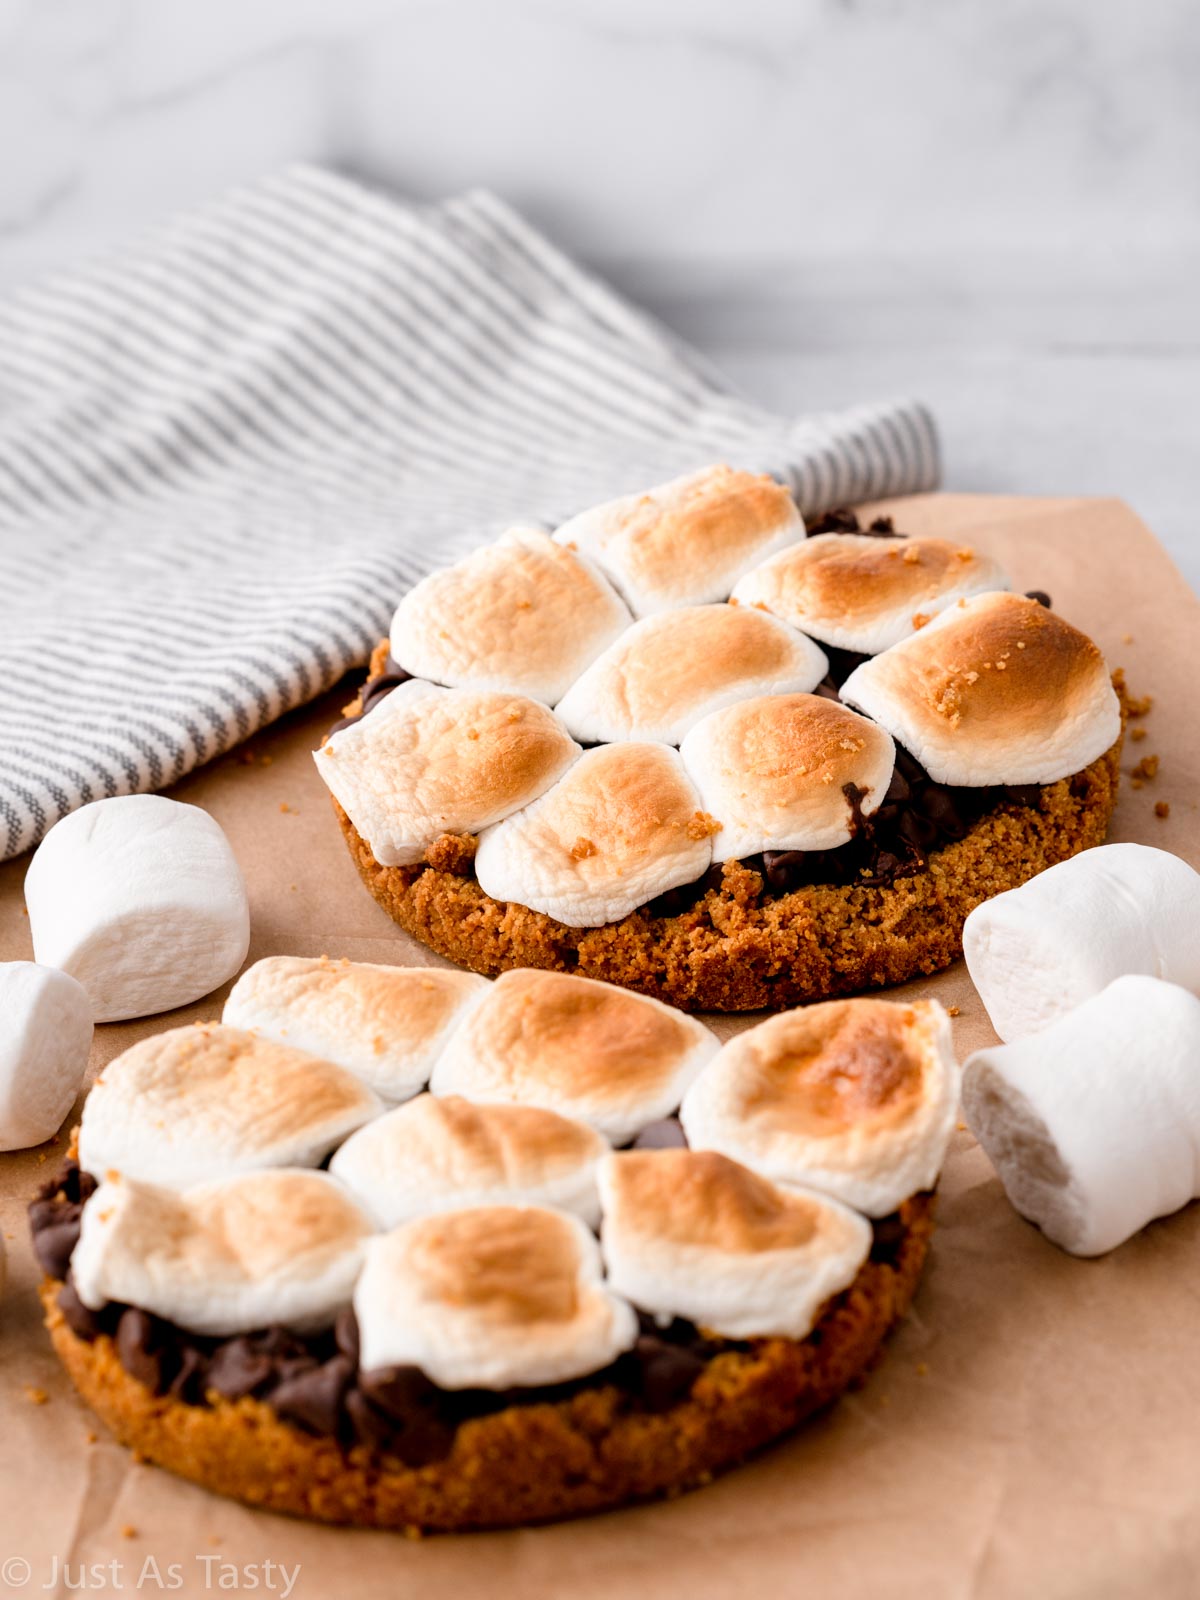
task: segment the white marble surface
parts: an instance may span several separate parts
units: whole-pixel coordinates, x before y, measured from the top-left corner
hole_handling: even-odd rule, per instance
[[[786,408],[820,408],[899,389],[920,393],[935,407],[945,435],[947,483],[957,488],[1121,494],[1142,511],[1200,587],[1194,442],[1200,405],[1200,6],[1186,0],[636,0],[0,0],[0,290],[121,242],[153,219],[299,158],[328,162],[418,197],[487,184],[705,348],[752,395]]]

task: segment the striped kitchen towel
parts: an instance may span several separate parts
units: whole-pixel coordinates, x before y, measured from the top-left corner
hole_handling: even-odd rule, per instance
[[[20,854],[66,812],[93,798],[165,787],[362,664],[406,586],[517,520],[555,523],[591,503],[717,459],[782,475],[806,510],[935,486],[937,442],[930,416],[912,401],[867,405],[835,414],[781,419],[731,394],[677,341],[559,253],[494,196],[476,192],[433,206],[403,205],[325,172],[300,167],[163,227],[137,248],[16,296],[0,309],[0,858]]]

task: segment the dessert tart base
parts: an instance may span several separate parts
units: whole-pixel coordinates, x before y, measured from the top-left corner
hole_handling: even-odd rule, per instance
[[[460,1423],[446,1458],[415,1468],[383,1452],[307,1433],[253,1397],[230,1401],[211,1392],[203,1405],[156,1395],[123,1367],[110,1336],[84,1340],[71,1331],[56,1301],[63,1284],[47,1277],[41,1290],[50,1336],[79,1393],[122,1442],[143,1457],[215,1492],[272,1510],[328,1522],[421,1532],[465,1530],[535,1523],[598,1511],[698,1487],[826,1406],[864,1375],[915,1292],[932,1233],[934,1197],[923,1193],[903,1203],[895,1237],[864,1265],[851,1287],[830,1301],[808,1339],[759,1339],[712,1356],[686,1399],[661,1412],[639,1410],[616,1384],[596,1384],[560,1401],[517,1405]]]
[[[515,903],[499,903],[486,895],[470,872],[436,866],[382,867],[339,805],[333,803],[352,858],[369,892],[402,928],[445,958],[489,977],[518,966],[559,970],[628,987],[685,1010],[741,1011],[790,1007],[899,983],[941,970],[960,956],[963,922],[976,905],[1105,840],[1117,797],[1121,740],[1080,773],[1043,787],[1036,805],[1005,801],[973,823],[964,837],[930,853],[925,866],[886,885],[809,885],[775,896],[764,894],[762,875],[736,862],[727,863],[721,882],[680,915],[654,915],[643,907],[615,924],[576,929]]]

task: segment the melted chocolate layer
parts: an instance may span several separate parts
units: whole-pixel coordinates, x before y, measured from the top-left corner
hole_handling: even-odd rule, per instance
[[[82,1205],[96,1188],[95,1179],[71,1163],[41,1189],[29,1209],[34,1251],[47,1276],[63,1281],[57,1304],[74,1335],[89,1342],[102,1335],[112,1338],[121,1366],[154,1394],[200,1406],[212,1392],[231,1400],[249,1396],[262,1400],[286,1420],[311,1433],[383,1449],[415,1468],[446,1457],[460,1423],[515,1405],[562,1401],[586,1389],[615,1385],[627,1410],[664,1412],[685,1399],[708,1362],[721,1352],[751,1348],[746,1342],[708,1337],[690,1322],[677,1318],[665,1325],[642,1313],[637,1344],[606,1368],[569,1383],[532,1388],[443,1390],[412,1365],[365,1371],[359,1366],[358,1326],[351,1308],[343,1311],[332,1329],[303,1337],[279,1325],[226,1339],[198,1335],[141,1309],[113,1302],[94,1312],[81,1303],[70,1274],[70,1258],[79,1236]],[[872,1261],[892,1262],[906,1232],[898,1216],[875,1222]],[[684,1142],[677,1118],[667,1118],[635,1142],[642,1148]]]

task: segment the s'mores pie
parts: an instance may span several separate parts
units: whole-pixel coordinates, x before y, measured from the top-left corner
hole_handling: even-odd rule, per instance
[[[417,678],[449,686],[510,692],[552,705],[564,695],[577,677],[633,620],[626,606],[592,563],[539,529],[517,528],[453,565],[425,577],[402,599],[394,615],[390,636],[392,657],[402,670]]]
[[[937,782],[955,786],[1045,785],[1080,771],[1105,753],[1121,735],[1121,711],[1103,656],[1091,640],[1033,598],[1007,593],[990,593],[956,603],[907,640],[855,668],[841,688],[841,698],[885,727]]]
[[[539,702],[506,692],[439,688],[415,678],[399,685],[370,715],[334,734],[315,754],[319,772],[333,795],[383,865],[405,865],[422,860],[430,844],[442,835],[479,831],[527,805],[554,784],[580,753],[561,723]]]
[[[418,1093],[427,1083],[435,1061],[449,1035],[466,1011],[489,990],[486,981],[476,975],[434,968],[408,968],[276,955],[256,962],[237,981],[224,1007],[223,1023],[341,1065],[372,1088],[387,1103],[396,1104]]]
[[[911,635],[957,599],[1011,587],[999,564],[964,544],[934,537],[884,538],[868,533],[819,534],[788,548],[753,569],[735,585],[733,598],[742,605],[761,607],[823,643],[841,650],[870,655],[884,651]]]
[[[731,1039],[691,1086],[679,1114],[690,1147],[718,1151],[781,1184],[807,1186],[833,1196],[870,1217],[887,1217],[914,1193],[934,1187],[958,1113],[959,1077],[946,1012],[935,1000],[903,1004],[872,999],[827,1002],[776,1016]]]
[[[502,975],[449,1041],[434,1070],[430,1086],[435,1096],[460,1094],[480,1103],[539,1106],[590,1124],[614,1144],[626,1143],[645,1127],[675,1110],[691,1082],[720,1047],[714,1034],[701,1023],[655,1001],[614,986],[560,974],[524,969]]]
[[[469,1206],[506,1203],[549,1207],[573,1213],[592,1228],[600,1221],[595,1167],[609,1148],[607,1140],[585,1123],[530,1104],[482,1104],[454,1095],[423,1094],[359,1129],[333,1156],[329,1170],[368,1210],[381,1228],[390,1228],[423,1214]]]
[[[775,1336],[801,1340],[811,1332],[821,1306],[855,1280],[870,1251],[873,1231],[865,1219],[844,1205],[816,1193],[778,1186],[717,1152],[687,1150],[625,1151],[608,1156],[599,1170],[604,1222],[601,1237],[610,1283],[642,1309],[664,1318],[682,1317],[728,1338]]]
[[[373,1224],[342,1186],[322,1172],[278,1169],[243,1174],[178,1191],[121,1178],[101,1183],[83,1208],[80,1236],[70,1261],[74,1290],[85,1309],[98,1310],[112,1302],[129,1304],[202,1335],[228,1337],[280,1322],[301,1333],[328,1327],[350,1300]]]
[[[941,970],[962,954],[962,924],[979,903],[1103,841],[1116,800],[1123,708],[1098,647],[1052,609],[1047,596],[1012,594],[996,560],[953,539],[909,538],[879,515],[865,528],[846,510],[822,516],[807,535],[787,492],[775,481],[723,465],[580,515],[556,532],[559,544],[601,567],[637,619],[581,668],[556,703],[547,748],[554,752],[524,798],[525,766],[501,761],[483,776],[458,752],[447,701],[438,801],[411,805],[411,790],[434,782],[388,745],[388,707],[470,692],[395,681],[387,640],[376,648],[370,690],[318,757],[347,845],[369,892],[403,928],[452,961],[487,975],[530,966],[614,982],[688,1009],[741,1011],[823,1001]],[[351,782],[332,779],[344,748]],[[524,625],[510,607],[511,635]]]
[[[860,818],[876,812],[889,789],[895,761],[894,741],[882,728],[831,700],[811,695],[777,695],[745,700],[705,718],[688,735],[681,748],[682,761],[697,787],[703,808],[719,826],[712,840],[715,860],[743,859],[763,851],[825,851],[850,841]]]
[[[660,744],[630,743],[600,746],[585,753],[550,791],[515,815],[481,833],[475,859],[475,873],[484,892],[497,901],[516,901],[570,926],[583,927],[618,921],[641,905],[671,889],[701,877],[712,861],[712,819],[707,816],[677,751]]]
[[[639,618],[670,609],[727,599],[740,578],[765,557],[804,538],[804,524],[788,490],[772,478],[720,466],[709,467],[639,494],[626,496],[581,513],[560,527],[554,537],[559,542],[593,559],[607,574]]]
[[[384,1109],[378,1095],[346,1069],[293,1048],[224,1025],[204,1024],[174,1029],[140,1041],[110,1062],[96,1081],[85,1104],[78,1139],[79,1160],[85,1170],[100,1177],[114,1171],[126,1177],[177,1189],[265,1166],[315,1166],[347,1135]]]
[[[833,1196],[839,1162],[814,1163],[811,1188],[778,1183],[714,1150],[609,1147],[674,1109],[719,1048],[703,1025],[649,999],[578,977],[526,970],[506,975],[456,1017],[427,1092],[367,1121],[375,1096],[343,1068],[232,1027],[179,1030],[142,1043],[111,1066],[89,1100],[78,1155],[38,1193],[29,1213],[50,1337],[81,1395],[140,1457],[250,1504],[328,1521],[411,1530],[508,1526],[595,1511],[700,1485],[830,1403],[864,1374],[915,1290],[932,1229],[932,1194],[904,1191],[927,1171],[909,1158],[903,1097],[878,1073],[872,1037],[856,1041],[874,1090],[844,1097],[864,1130],[857,1169],[877,1181],[889,1160],[903,1175],[892,1214],[875,1223]],[[277,1032],[311,1023],[313,989],[267,985]],[[795,1155],[795,1104],[779,1097],[752,1125],[775,1118]],[[335,1146],[327,1173],[290,1165]],[[890,1137],[876,1108],[885,1101],[897,1114]]]
[[[560,1383],[601,1369],[634,1343],[639,1328],[632,1308],[603,1282],[599,1249],[591,1232],[575,1216],[538,1206],[493,1206],[419,1218],[373,1240],[354,1297],[363,1370],[414,1365],[442,1389],[527,1387]]]
[[[688,730],[709,713],[748,696],[812,691],[825,676],[829,662],[813,641],[764,612],[723,603],[654,614],[633,625],[576,681],[555,709],[573,737],[584,743],[651,740],[678,745]]]

